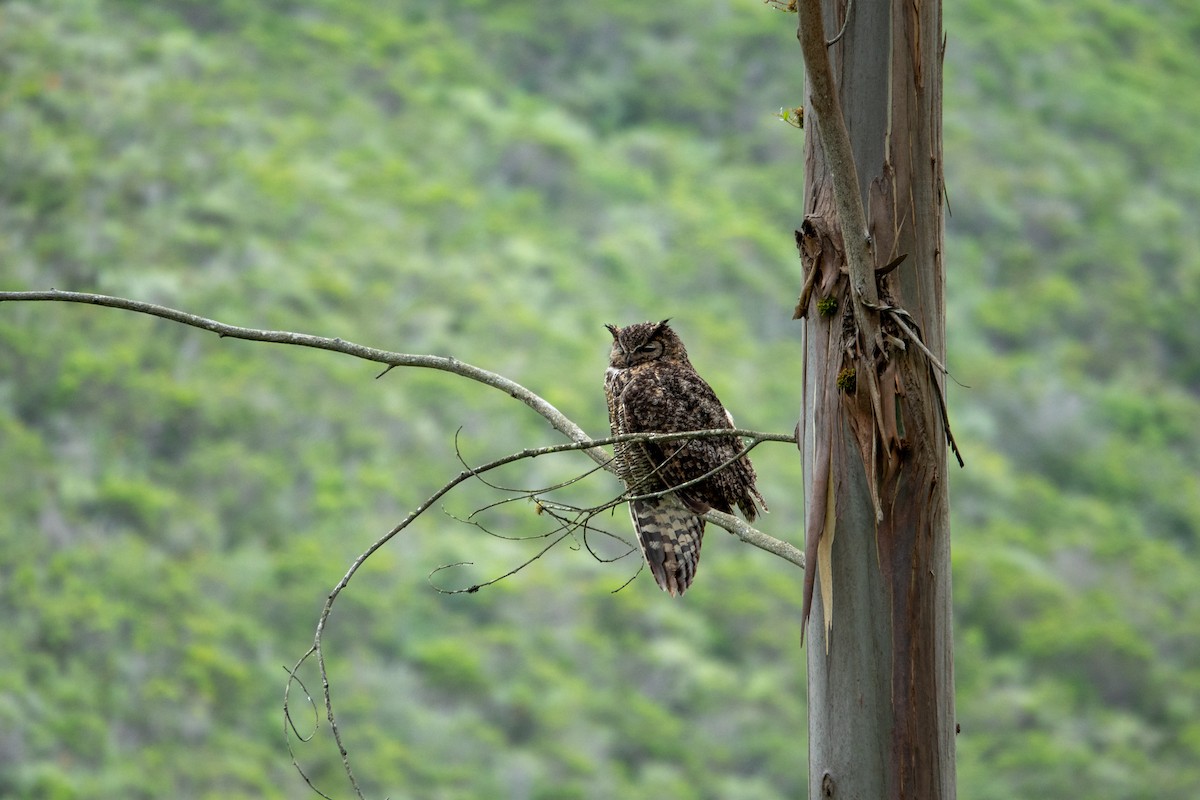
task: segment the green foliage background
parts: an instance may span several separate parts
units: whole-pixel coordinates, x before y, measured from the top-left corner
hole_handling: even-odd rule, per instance
[[[522,381],[598,436],[606,431],[601,385],[607,323],[674,317],[700,369],[747,427],[788,432],[799,411],[800,327],[788,319],[801,276],[790,239],[800,212],[802,135],[771,116],[802,97],[794,20],[751,1],[644,3],[167,0],[0,2],[0,275],[4,289],[85,289],[155,301],[240,325],[301,330],[409,352],[447,353]],[[966,3],[946,4],[949,366],[969,390],[951,386],[950,409],[969,467],[952,478],[961,797],[1193,798],[1200,786],[1200,325],[1200,92],[1200,10],[1185,0]],[[473,463],[559,438],[536,416],[504,395],[447,375],[378,370],[341,356],[233,341],[119,311],[52,304],[0,306],[0,738],[0,797],[304,797],[282,741],[283,668],[307,649],[322,600],[355,556],[456,471],[455,442]],[[441,563],[474,562],[432,579],[453,588],[503,574],[541,545],[501,540],[453,519],[497,498],[482,486],[466,489],[372,558],[337,605],[327,640],[335,698],[365,791],[395,798],[785,798],[806,794],[804,655],[798,643],[800,573],[714,530],[699,581],[683,602],[666,599],[645,576],[613,594],[637,569],[636,556],[601,564],[583,546],[557,548],[515,576],[476,594],[438,595],[425,579]],[[756,451],[773,534],[800,542],[800,478],[795,452],[777,444]],[[297,755],[321,788],[348,794],[325,727]],[[526,462],[500,479],[513,485],[548,485],[586,467],[581,456]],[[524,503],[488,514],[494,532],[526,536],[549,527]],[[563,498],[588,503],[617,490],[599,475]],[[593,536],[588,543],[609,558],[622,548]],[[605,527],[628,535],[620,512]]]

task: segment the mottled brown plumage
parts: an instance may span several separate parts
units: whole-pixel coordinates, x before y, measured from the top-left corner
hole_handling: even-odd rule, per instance
[[[731,436],[657,443],[643,442],[618,443],[614,448],[616,469],[631,496],[656,492],[689,482],[731,461],[726,468],[692,485],[661,497],[630,501],[630,511],[643,553],[659,586],[673,595],[683,594],[695,576],[704,528],[703,514],[712,508],[729,514],[736,505],[750,522],[765,505],[755,486],[756,476],[748,457],[737,457],[743,446],[738,438]],[[645,322],[621,328],[607,326],[614,338],[605,384],[612,433],[672,433],[733,427],[732,419],[711,388],[693,369],[681,340],[665,320],[659,323]]]

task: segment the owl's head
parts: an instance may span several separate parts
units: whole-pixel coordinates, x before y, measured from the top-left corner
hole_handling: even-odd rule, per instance
[[[621,328],[613,325],[606,325],[614,339],[609,362],[610,367],[617,369],[625,369],[641,363],[659,360],[688,363],[687,352],[680,338],[668,325],[668,319],[657,323],[652,322],[638,323]]]

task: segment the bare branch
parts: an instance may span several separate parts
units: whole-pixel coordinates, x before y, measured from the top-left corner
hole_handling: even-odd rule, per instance
[[[231,325],[160,305],[99,294],[47,290],[35,291],[0,292],[0,301],[50,301],[80,303],[109,307],[154,316],[212,332],[221,337],[299,346],[331,351],[386,365],[389,369],[397,367],[419,367],[449,372],[500,390],[524,403],[542,416],[557,430],[573,441],[585,441],[589,438],[582,429],[543,398],[508,378],[450,357],[392,352],[357,344],[340,339],[293,332],[255,329]],[[599,450],[587,453],[596,463],[607,462],[608,456]]]

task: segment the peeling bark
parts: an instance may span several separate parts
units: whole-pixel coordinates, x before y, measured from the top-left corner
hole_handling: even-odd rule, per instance
[[[809,631],[810,791],[813,797],[832,786],[841,797],[950,798],[955,797],[953,684],[946,451],[952,443],[943,400],[944,321],[942,245],[941,100],[941,2],[873,4],[799,0],[801,37],[809,80],[805,216],[796,239],[805,275],[794,316],[805,321],[805,412],[800,427],[805,470],[806,564],[803,631],[812,612],[824,622]],[[838,24],[822,26],[823,15]]]

